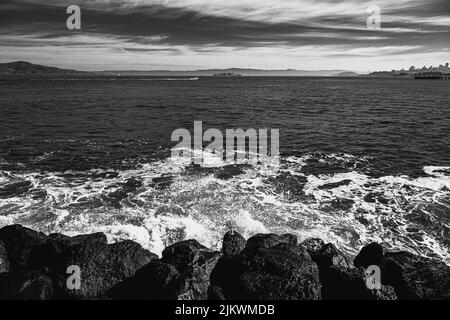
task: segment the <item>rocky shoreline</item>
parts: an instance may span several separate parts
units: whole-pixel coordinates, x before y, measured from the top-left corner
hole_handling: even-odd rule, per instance
[[[23,299],[40,300],[91,299],[186,300],[293,300],[348,299],[363,300],[450,299],[450,267],[440,261],[415,255],[407,252],[385,252],[379,244],[373,243],[364,247],[352,262],[332,244],[326,244],[320,239],[309,239],[297,244],[297,237],[293,235],[258,234],[246,240],[239,233],[229,232],[224,235],[222,251],[213,251],[192,240],[183,241],[167,247],[160,257],[144,249],[138,244],[130,240],[108,245],[105,234],[99,233],[70,237],[60,234],[47,235],[18,225],[11,225],[0,229],[0,300]],[[366,284],[366,269],[370,266],[379,266],[381,273],[381,288],[369,290]],[[69,266],[79,266],[81,287],[75,290],[66,284],[71,276],[67,271]]]

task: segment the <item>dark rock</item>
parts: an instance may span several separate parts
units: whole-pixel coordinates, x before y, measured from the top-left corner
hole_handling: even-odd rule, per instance
[[[12,271],[23,270],[26,266],[32,249],[43,243],[47,240],[47,236],[42,233],[26,228],[20,225],[11,225],[0,229],[0,239],[4,244],[8,255],[9,265],[9,270]]]
[[[158,261],[151,261],[149,264],[138,270],[133,277],[122,282],[113,287],[107,294],[114,299],[127,300],[173,300],[177,299],[180,285],[179,283],[180,275],[174,266]]]
[[[288,172],[279,172],[277,176],[268,178],[264,182],[268,184],[268,185],[272,185],[276,194],[282,194],[287,201],[308,201],[308,196],[304,192],[304,187],[308,180],[306,176],[302,176],[294,175]]]
[[[158,257],[147,250],[143,249],[140,245],[132,241],[128,240],[121,242],[109,245],[99,242],[94,242],[82,243],[68,247],[62,254],[62,262],[58,269],[61,276],[67,278],[66,270],[68,266],[74,265],[80,267],[81,273],[81,289],[77,290],[71,290],[66,287],[64,282],[60,284],[63,297],[79,299],[84,299],[104,296],[108,290],[120,282],[133,276],[136,271]]]
[[[352,267],[350,260],[346,257],[332,244],[328,243],[321,248],[314,256],[313,259],[318,265],[321,271],[326,268],[333,266]]]
[[[0,300],[48,300],[53,298],[54,291],[53,284],[51,279],[44,270],[34,270],[32,271],[26,270],[0,274]]]
[[[174,265],[181,275],[180,282],[180,288],[178,294],[178,300],[203,300],[207,299],[207,291],[210,284],[210,276],[212,271],[215,267],[221,255],[219,252],[215,252],[201,245],[195,240],[189,240],[177,243],[166,248],[163,252],[161,261],[167,263]]]
[[[94,234],[74,236],[75,237],[70,237],[60,234],[50,234],[47,241],[33,248],[28,259],[28,268],[34,268],[45,267],[54,268],[62,263],[62,252],[72,245],[82,244],[83,245],[91,245],[95,243],[98,243],[106,245],[107,241],[106,235],[102,233],[94,233]]]
[[[208,300],[221,301],[225,300],[225,296],[224,296],[222,288],[221,288],[217,286],[210,286],[208,289]]]
[[[383,247],[377,243],[372,243],[362,248],[358,255],[355,257],[354,262],[355,267],[362,267],[366,268],[369,266],[373,265],[377,265],[379,266],[383,258]]]
[[[294,245],[298,244],[297,243],[297,236],[290,234],[276,235],[278,234],[257,234],[257,235],[250,237],[247,242],[245,249],[246,251],[256,249],[254,248],[260,249],[273,247],[280,243],[286,243]]]
[[[102,243],[107,244],[107,238],[105,234],[100,232],[99,233],[95,233],[91,234],[74,236],[75,237],[70,237],[65,235],[56,233],[54,234],[50,234],[49,237],[50,238],[57,241],[59,243],[64,247],[67,247],[71,245],[81,244],[96,243]]]
[[[195,240],[187,240],[185,241],[179,242],[167,247],[163,252],[161,261],[174,265],[182,274],[186,274],[192,272],[194,267],[196,267],[197,263],[202,263],[205,258],[208,259],[208,256],[213,256],[217,254],[217,253],[205,247]]]
[[[377,300],[397,300],[398,298],[397,293],[396,295],[395,289],[391,286],[382,284],[380,290],[371,290],[371,292],[374,296],[376,301]]]
[[[224,236],[223,240],[222,249],[224,256],[230,257],[238,254],[244,249],[246,245],[246,241],[244,237],[238,233],[232,231],[228,231]]]
[[[280,243],[270,247],[260,247],[256,250],[244,250],[240,255],[229,258],[222,258],[211,275],[211,285],[222,288],[224,297],[228,300],[239,300],[244,299],[259,300],[312,299],[320,299],[321,287],[317,265],[309,257],[307,251],[299,246],[288,243]]]
[[[383,283],[393,286],[400,300],[401,299],[426,299],[443,299],[450,291],[450,267],[444,263],[438,260],[418,256],[408,252],[398,252],[392,253],[387,252],[381,264],[381,276]]]
[[[299,245],[304,248],[305,248],[313,259],[314,260],[316,256],[317,256],[319,252],[325,244],[323,240],[318,238],[308,238]]]
[[[303,247],[299,245],[295,245],[288,243],[280,243],[271,248],[275,248],[280,250],[284,250],[293,254],[302,259],[307,260],[312,260],[311,256],[307,250]]]
[[[321,271],[322,289],[322,298],[328,300],[396,300],[395,292],[393,288],[388,286],[382,285],[380,290],[375,289],[371,290],[367,287],[365,271],[363,268],[349,268],[339,265],[329,267],[325,270]]]
[[[8,260],[6,248],[3,242],[0,239],[0,273],[8,272],[9,270],[9,262]]]

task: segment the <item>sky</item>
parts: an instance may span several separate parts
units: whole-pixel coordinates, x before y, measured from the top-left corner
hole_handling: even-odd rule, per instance
[[[383,0],[375,1],[351,0],[101,0],[0,0],[0,62],[23,60],[35,63],[81,70],[153,70],[157,69],[184,70],[237,67],[241,68],[314,70],[335,69],[362,72],[408,68],[413,64],[418,67],[443,64],[450,61],[450,0]],[[78,5],[81,10],[81,30],[69,30],[66,26],[67,15],[66,10],[69,5]],[[367,28],[367,20],[373,13],[366,10],[374,5],[380,9],[380,29]]]

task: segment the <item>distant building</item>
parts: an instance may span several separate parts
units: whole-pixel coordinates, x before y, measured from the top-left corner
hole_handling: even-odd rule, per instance
[[[425,79],[437,78],[441,79],[448,80],[450,76],[450,72],[449,63],[447,63],[436,66],[430,65],[428,68],[425,64],[423,67],[410,66],[408,70],[402,68],[398,70],[393,69],[390,71],[378,71],[370,73],[370,75],[377,76],[409,76],[407,77],[416,76],[419,78],[427,78]]]

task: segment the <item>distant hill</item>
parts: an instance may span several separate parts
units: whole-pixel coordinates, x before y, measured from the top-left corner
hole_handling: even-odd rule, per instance
[[[185,76],[189,77],[206,76],[212,76],[220,74],[236,74],[244,76],[272,76],[276,77],[281,76],[339,76],[358,75],[355,73],[344,70],[323,70],[309,71],[292,69],[278,70],[249,69],[241,68],[215,69],[191,70],[187,71],[157,70],[119,70],[88,72],[76,71],[78,70],[64,69],[34,64],[24,61],[18,61],[7,63],[0,63],[0,75],[87,75],[91,74],[96,75],[119,76]]]
[[[88,74],[90,73],[73,70],[67,69],[61,69],[59,68],[40,65],[33,64],[29,62],[23,61],[14,61],[16,62],[4,63],[0,63],[0,75],[74,75]]]
[[[241,68],[229,68],[227,69],[209,69],[186,71],[156,70],[139,71],[137,70],[126,70],[100,71],[96,72],[97,74],[131,76],[130,75],[140,76],[191,76],[212,76],[216,74],[239,74],[243,76],[337,76],[343,73],[347,73],[350,71],[342,70],[324,70],[310,71],[290,69],[280,70],[247,69]]]
[[[342,72],[337,74],[336,76],[343,77],[353,77],[360,76],[360,74],[353,72],[349,72],[350,71],[346,72]]]

